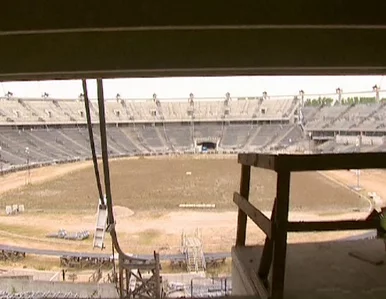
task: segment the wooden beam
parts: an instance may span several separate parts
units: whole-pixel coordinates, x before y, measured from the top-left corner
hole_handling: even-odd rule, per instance
[[[258,298],[261,299],[268,299],[269,297],[269,292],[265,286],[263,282],[253,269],[252,268],[250,272],[249,270],[250,277],[256,291],[259,296]]]
[[[120,298],[124,298],[125,297],[124,290],[124,283],[123,279],[124,274],[123,263],[123,258],[120,254],[119,256],[119,265],[118,263],[119,271],[119,279],[118,277],[119,285],[119,290]]]
[[[156,280],[155,283],[155,290],[154,290],[156,294],[155,295],[155,299],[161,299],[161,293],[160,276],[160,268],[159,257],[159,253],[154,252],[154,256],[156,267],[155,266],[154,279]]]
[[[236,237],[236,246],[245,246],[246,234],[247,220],[247,216],[243,210],[239,208],[238,211],[237,232]],[[244,199],[248,201],[249,200],[250,184],[250,175],[251,167],[247,165],[243,165],[241,166],[240,189],[240,194]]]
[[[282,299],[283,297],[285,276],[287,244],[287,229],[289,205],[290,181],[290,171],[281,171],[277,173],[276,200],[276,211],[274,221],[275,228],[274,233],[272,276],[272,292],[271,290],[272,299]]]
[[[155,269],[156,265],[152,263],[153,264],[124,264],[121,266],[125,269],[130,269],[128,270],[136,269],[148,271]]]
[[[128,296],[129,295],[130,287],[130,274],[128,273],[131,273],[129,269],[125,269],[125,281],[126,285],[125,296]]]
[[[262,255],[260,261],[260,263],[258,273],[259,276],[262,280],[264,284],[268,287],[269,284],[268,279],[269,272],[272,264],[273,254],[273,240],[275,236],[274,234],[275,228],[274,224],[274,220],[276,216],[276,204],[277,199],[275,198],[273,205],[271,217],[271,229],[272,235],[271,239],[267,237],[266,236]]]
[[[239,163],[278,171],[314,171],[318,170],[357,169],[382,169],[386,168],[386,152],[370,152],[368,153],[342,153],[300,155],[292,154],[293,155],[279,154],[274,155],[270,154],[239,154]]]
[[[290,171],[312,171],[317,170],[356,169],[381,169],[386,168],[386,153],[378,152],[372,152],[368,153],[354,153],[332,154],[309,155],[305,155],[303,160],[301,155],[280,155],[279,159],[283,159],[284,167],[289,167]]]
[[[271,238],[271,223],[270,219],[265,216],[262,212],[255,207],[247,200],[242,196],[239,193],[235,192],[234,195],[233,200],[238,207],[265,233],[268,238]]]
[[[299,232],[320,231],[326,231],[349,230],[363,230],[376,229],[380,228],[379,220],[375,219],[368,220],[349,220],[327,221],[323,221],[289,222],[287,226],[289,232]]]
[[[276,155],[259,154],[253,153],[250,153],[246,154],[239,154],[238,157],[238,162],[243,165],[247,165],[271,170],[275,170],[275,161]]]

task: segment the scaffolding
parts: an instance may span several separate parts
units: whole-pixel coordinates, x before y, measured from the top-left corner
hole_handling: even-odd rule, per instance
[[[202,232],[197,228],[193,236],[187,236],[183,231],[181,241],[181,251],[185,256],[187,268],[187,272],[195,272],[197,273],[206,271],[206,262],[203,250],[202,237]]]
[[[161,268],[158,253],[154,252],[154,260],[141,261],[128,259],[121,255],[119,258],[119,285],[120,297],[121,299],[142,298],[152,298],[159,299],[164,297],[165,295],[162,278],[160,275]]]

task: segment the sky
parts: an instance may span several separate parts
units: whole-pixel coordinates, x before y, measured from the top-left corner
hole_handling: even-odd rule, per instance
[[[371,91],[375,83],[382,88],[383,76],[246,76],[242,77],[200,77],[158,78],[104,79],[104,94],[106,99],[115,97],[118,92],[122,98],[134,99],[139,98],[152,98],[153,93],[156,93],[158,98],[187,98],[191,92],[198,98],[218,97],[223,98],[226,92],[230,92],[231,97],[260,96],[265,91],[270,95],[297,95],[300,90],[304,90],[305,94],[322,95],[327,93],[334,94],[337,87],[346,92],[354,92]],[[45,91],[53,98],[77,98],[82,91],[81,80],[72,80],[70,81],[10,82],[0,83],[0,97],[9,91],[16,97],[30,98],[39,98]],[[88,89],[90,98],[96,98],[96,80],[88,80]]]

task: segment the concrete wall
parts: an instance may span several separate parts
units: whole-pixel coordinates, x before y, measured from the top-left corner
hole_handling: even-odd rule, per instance
[[[7,293],[34,292],[43,291],[60,292],[65,293],[70,292],[78,294],[80,298],[84,298],[92,296],[98,298],[118,298],[118,294],[114,284],[106,284],[84,283],[57,282],[41,281],[33,281],[26,279],[9,279],[5,278],[0,280],[0,289],[9,292]]]
[[[378,137],[370,136],[362,136],[362,144],[365,145],[380,145],[384,143],[384,137],[382,136]]]
[[[5,276],[15,276],[15,279],[19,279],[23,278],[19,276],[30,276],[33,278],[30,280],[38,280],[47,281],[54,280],[58,281],[61,280],[61,275],[55,275],[59,272],[57,271],[42,271],[26,269],[11,269],[13,270],[9,270],[2,275],[0,275],[0,279],[4,277]]]
[[[380,145],[384,143],[384,137],[382,136],[362,136],[362,144],[365,145]],[[358,141],[359,136],[353,136],[337,135],[336,138],[336,142],[339,144],[346,144],[344,143],[355,145]]]
[[[358,136],[349,136],[341,135],[337,135],[336,138],[336,143],[339,144],[346,144],[344,143],[351,144],[356,144],[358,139]]]

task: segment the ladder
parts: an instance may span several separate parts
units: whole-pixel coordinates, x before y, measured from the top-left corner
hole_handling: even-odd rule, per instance
[[[103,249],[104,247],[104,241],[106,228],[108,211],[107,212],[107,208],[105,205],[99,204],[98,206],[97,219],[96,226],[93,243],[93,248],[98,248]]]

